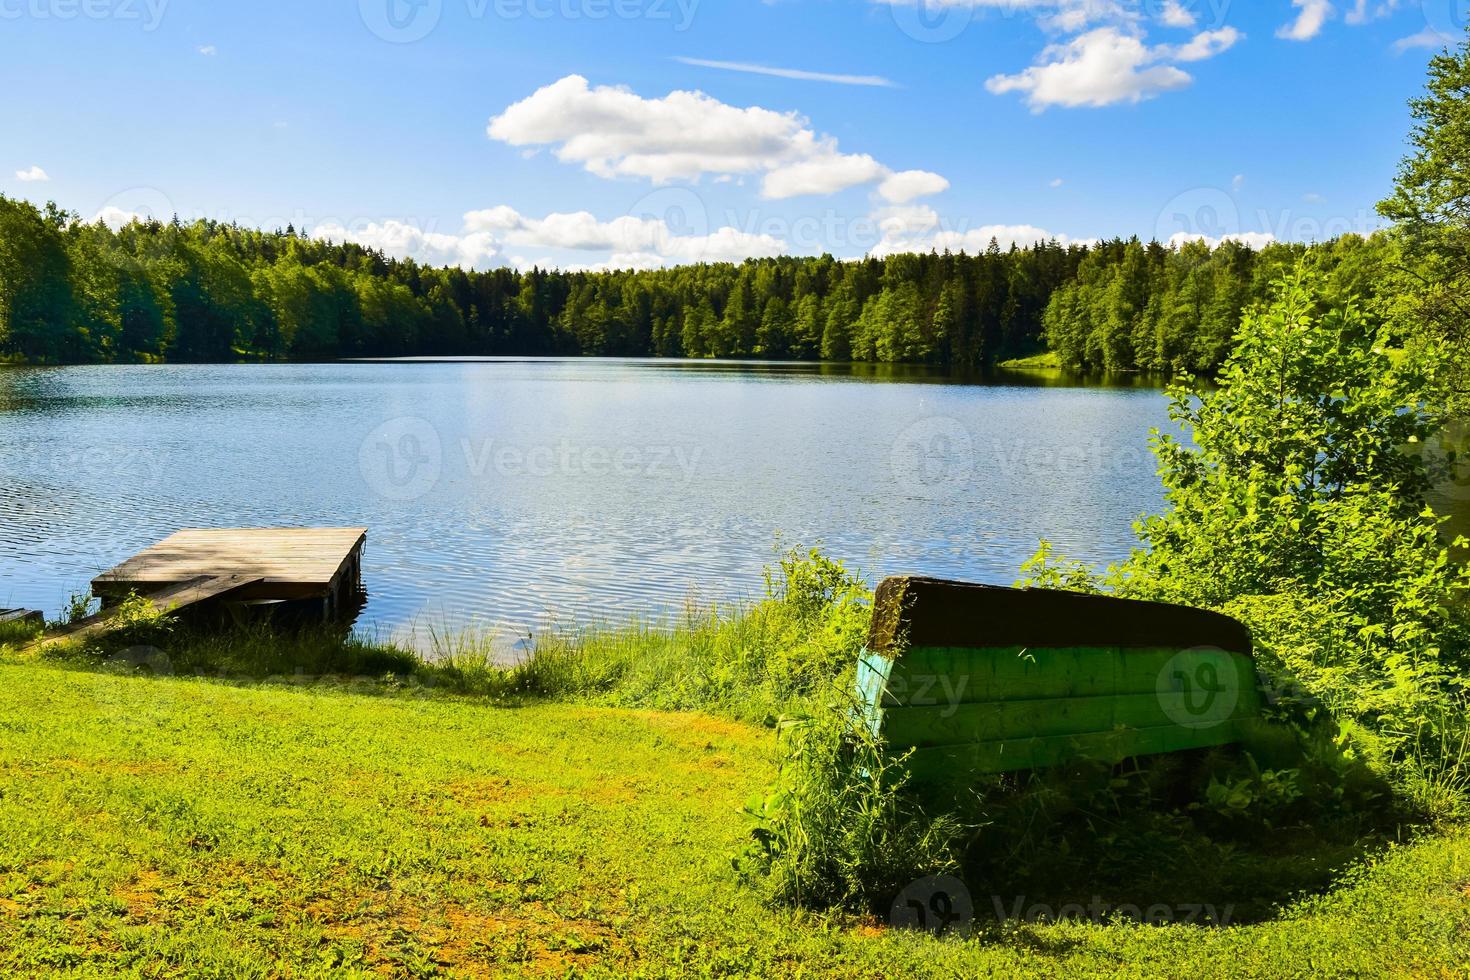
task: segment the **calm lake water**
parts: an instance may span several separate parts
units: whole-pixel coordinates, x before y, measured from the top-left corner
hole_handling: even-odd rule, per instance
[[[1052,387],[1024,377],[969,384],[924,374],[809,366],[583,360],[354,363],[322,365],[122,366],[0,370],[0,604],[57,611],[96,574],[180,527],[329,525],[370,527],[364,571],[369,597],[359,628],[401,638],[439,627],[494,626],[511,637],[552,624],[669,615],[693,598],[706,604],[755,597],[777,546],[818,543],[871,578],[907,571],[1008,585],[1044,535],[1069,555],[1099,563],[1125,556],[1132,543],[1131,520],[1160,504],[1161,492],[1146,445],[1150,427],[1166,424],[1164,397],[1154,388]]]

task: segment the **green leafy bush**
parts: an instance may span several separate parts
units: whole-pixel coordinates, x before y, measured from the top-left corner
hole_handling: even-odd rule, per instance
[[[1127,561],[1096,577],[1042,549],[1025,570],[1030,584],[1089,589],[1218,609],[1250,626],[1275,712],[1306,727],[1327,717],[1336,725],[1340,751],[1368,762],[1413,803],[1412,784],[1452,793],[1464,764],[1463,676],[1470,660],[1466,611],[1470,570],[1453,559],[1439,518],[1424,504],[1428,481],[1417,449],[1443,424],[1435,400],[1443,353],[1427,345],[1400,357],[1390,352],[1388,330],[1366,317],[1352,300],[1327,299],[1317,276],[1301,266],[1277,284],[1274,303],[1245,317],[1236,345],[1214,389],[1187,383],[1171,390],[1171,418],[1191,434],[1193,445],[1165,433],[1153,437],[1169,508],[1137,525],[1143,546]],[[1455,810],[1442,799],[1432,807],[1438,814]]]

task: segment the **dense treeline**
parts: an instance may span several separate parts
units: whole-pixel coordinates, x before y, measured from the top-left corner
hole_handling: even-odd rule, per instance
[[[135,223],[118,230],[0,196],[0,357],[36,362],[286,359],[397,355],[633,355],[815,359],[940,364],[968,370],[1036,352],[1049,342],[1071,366],[1112,370],[1212,369],[1223,361],[1244,305],[1263,296],[1266,283],[1302,249],[1278,245],[1258,253],[1242,245],[1166,247],[1134,241],[1064,246],[1054,242],[971,255],[921,253],[841,262],[829,256],[769,259],[634,272],[482,271],[428,267],[355,245],[320,242],[291,230],[266,232],[211,222]],[[1377,261],[1381,245],[1350,237],[1321,250],[1357,268]]]
[[[1400,306],[1394,240],[1383,232],[1367,239],[1349,234],[1320,245],[1274,243],[1258,251],[1230,240],[1213,249],[1201,242],[1186,243],[1175,251],[1157,243],[1105,242],[1093,248],[1080,264],[1077,275],[1054,291],[1044,317],[1044,339],[1063,364],[1077,368],[1108,371],[1212,372],[1222,364],[1234,344],[1243,312],[1270,299],[1271,285],[1300,262],[1321,280],[1329,301],[1355,295],[1363,304],[1372,324],[1396,324]]]
[[[0,353],[31,361],[225,360],[421,354],[555,354],[753,357],[945,363],[968,368],[1037,348],[1043,312],[1054,289],[1073,275],[1086,250],[1053,243],[974,256],[919,254],[841,263],[828,256],[605,273],[430,268],[355,245],[318,242],[293,231],[264,232],[215,223],[136,223],[115,231],[62,212],[0,197]]]

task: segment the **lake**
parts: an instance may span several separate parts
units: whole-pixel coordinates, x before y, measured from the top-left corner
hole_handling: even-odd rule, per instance
[[[307,365],[113,366],[0,370],[0,605],[40,608],[53,615],[98,572],[180,527],[328,525],[369,527],[364,573],[369,595],[358,628],[410,641],[430,628],[494,627],[510,638],[552,625],[671,615],[690,602],[730,602],[761,595],[763,570],[780,547],[819,545],[875,579],[903,571],[1009,585],[1044,535],[1066,554],[1099,563],[1124,557],[1133,543],[1131,521],[1160,504],[1161,491],[1147,447],[1149,429],[1168,423],[1163,395],[1149,387],[1069,387],[1037,374],[967,382],[915,370],[733,363],[594,360],[471,360]]]

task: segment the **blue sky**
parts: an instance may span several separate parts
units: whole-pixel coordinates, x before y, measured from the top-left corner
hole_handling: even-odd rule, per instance
[[[228,4],[198,0],[0,0],[0,192],[119,222],[130,212],[209,217],[364,241],[402,255],[467,265],[643,266],[756,254],[831,252],[843,256],[1053,236],[1075,240],[1117,235],[1314,239],[1377,226],[1372,206],[1388,190],[1410,121],[1404,103],[1421,89],[1427,57],[1465,23],[1463,0],[920,0],[389,0],[265,0]]]

